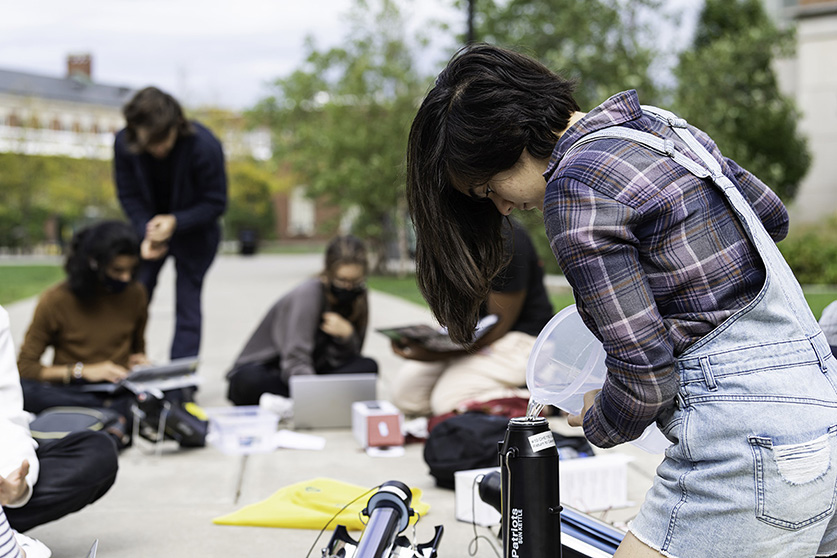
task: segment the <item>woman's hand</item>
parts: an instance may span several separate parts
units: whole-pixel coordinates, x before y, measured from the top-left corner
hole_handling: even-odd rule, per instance
[[[132,369],[137,366],[143,366],[151,364],[147,356],[143,353],[136,353],[129,356],[129,368]]]
[[[584,418],[588,410],[595,405],[595,400],[596,396],[602,389],[597,389],[586,392],[583,397],[583,409],[579,415],[568,415],[568,425],[576,427],[582,427]]]
[[[430,350],[415,342],[403,338],[400,340],[391,342],[393,352],[403,358],[413,360],[427,362],[434,362],[451,358],[451,355],[444,353]]]
[[[343,339],[347,339],[352,336],[354,332],[354,328],[350,322],[339,314],[334,312],[324,312],[322,316],[322,322],[320,328],[322,331],[331,336]]]
[[[29,464],[28,460],[24,459],[20,467],[9,474],[6,478],[0,477],[0,505],[5,506],[15,503],[25,495],[28,489],[28,485],[26,481],[26,476],[29,471]]]
[[[104,361],[96,364],[85,364],[82,370],[82,378],[90,382],[101,382],[105,381],[115,383],[123,379],[129,374],[126,368],[114,363],[111,361]]]

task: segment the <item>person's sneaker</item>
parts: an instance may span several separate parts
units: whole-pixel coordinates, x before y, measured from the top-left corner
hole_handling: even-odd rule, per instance
[[[16,531],[13,531],[16,542],[24,552],[27,558],[49,558],[53,555],[51,551],[45,544],[38,540],[34,539]]]
[[[282,419],[291,419],[293,416],[293,400],[289,398],[274,394],[268,393],[264,393],[260,395],[259,406],[262,409],[267,410],[276,414]]]

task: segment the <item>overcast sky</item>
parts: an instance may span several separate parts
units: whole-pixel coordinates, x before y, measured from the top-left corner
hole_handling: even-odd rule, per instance
[[[265,94],[264,82],[289,74],[301,64],[305,36],[314,35],[320,50],[336,45],[346,36],[345,17],[355,0],[19,0],[4,2],[0,19],[0,68],[64,78],[66,71],[66,56],[70,53],[89,53],[93,55],[93,79],[99,83],[137,87],[155,85],[172,93],[187,105],[209,104],[234,108],[249,107]],[[415,0],[407,5],[413,22],[425,21],[430,17],[441,17],[455,25],[465,25],[465,15],[453,12],[443,0]]]
[[[234,108],[250,107],[265,94],[264,82],[289,74],[301,64],[305,36],[314,35],[320,50],[339,44],[346,34],[345,17],[355,0],[17,0],[5,2],[0,13],[0,68],[24,71],[57,77],[65,77],[67,53],[89,53],[93,55],[93,79],[100,83],[133,87],[155,85],[172,93],[188,106],[213,105]],[[449,0],[414,0],[406,3],[412,25],[419,25],[432,17],[447,21],[457,30],[465,31],[465,14],[452,11]],[[449,57],[451,45],[436,45],[437,56],[441,61]],[[668,0],[676,4],[697,3],[690,0]],[[439,67],[427,61],[429,69]]]

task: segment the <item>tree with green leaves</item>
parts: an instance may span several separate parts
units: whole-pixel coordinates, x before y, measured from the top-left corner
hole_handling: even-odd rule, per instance
[[[776,57],[790,55],[794,45],[793,29],[779,30],[767,15],[760,0],[706,0],[698,22],[693,47],[682,53],[675,73],[678,80],[675,105],[676,111],[691,123],[711,135],[724,154],[755,174],[786,201],[792,199],[811,162],[806,140],[797,130],[798,113],[792,100],[782,95],[779,90],[773,64]]]
[[[348,35],[339,47],[320,52],[309,37],[306,44],[307,54],[304,64],[289,76],[275,80],[273,95],[260,101],[251,113],[252,117],[269,124],[274,132],[276,157],[280,163],[288,162],[304,182],[309,196],[358,213],[352,231],[367,240],[381,263],[387,242],[398,231],[405,250],[405,206],[403,163],[409,127],[418,101],[429,83],[420,77],[415,65],[414,52],[408,44],[402,14],[393,0],[357,1],[348,22]]]
[[[0,246],[27,250],[46,239],[45,224],[49,219],[54,218],[69,226],[83,222],[91,212],[103,217],[119,217],[121,213],[113,190],[110,165],[109,161],[81,159],[59,156],[28,155],[15,153],[0,153],[0,242]]]
[[[662,90],[652,77],[651,67],[659,60],[651,25],[653,17],[664,17],[659,12],[662,2],[658,0],[539,0],[455,0],[460,7],[473,2],[474,40],[503,46],[531,55],[562,76],[577,80],[575,97],[583,111],[589,110],[619,91],[636,89],[643,103],[654,104],[659,102]],[[551,249],[543,231],[542,218],[539,213],[517,216],[529,231],[549,273],[560,273],[560,269],[552,256]]]
[[[469,0],[475,2],[474,19],[475,40],[495,44],[524,52],[538,59],[551,69],[566,77],[579,80],[575,97],[583,111],[590,109],[617,92],[629,89],[636,89],[644,103],[656,103],[659,95],[659,88],[650,75],[650,68],[657,58],[652,39],[653,30],[649,27],[651,11],[659,11],[661,0],[568,0]],[[458,0],[465,4],[468,0]]]
[[[277,190],[277,179],[265,163],[247,159],[230,161],[228,165],[229,193],[228,209],[224,217],[224,230],[226,238],[237,238],[245,230],[254,231],[260,239],[275,237],[275,216],[272,201],[273,195]]]

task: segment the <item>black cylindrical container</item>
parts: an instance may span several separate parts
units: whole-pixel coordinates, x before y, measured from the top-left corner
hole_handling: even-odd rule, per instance
[[[561,558],[560,530],[560,509],[558,474],[558,452],[546,419],[541,417],[532,418],[520,417],[510,420],[504,439],[500,447],[500,461],[502,481],[501,492],[501,504],[504,558]]]

